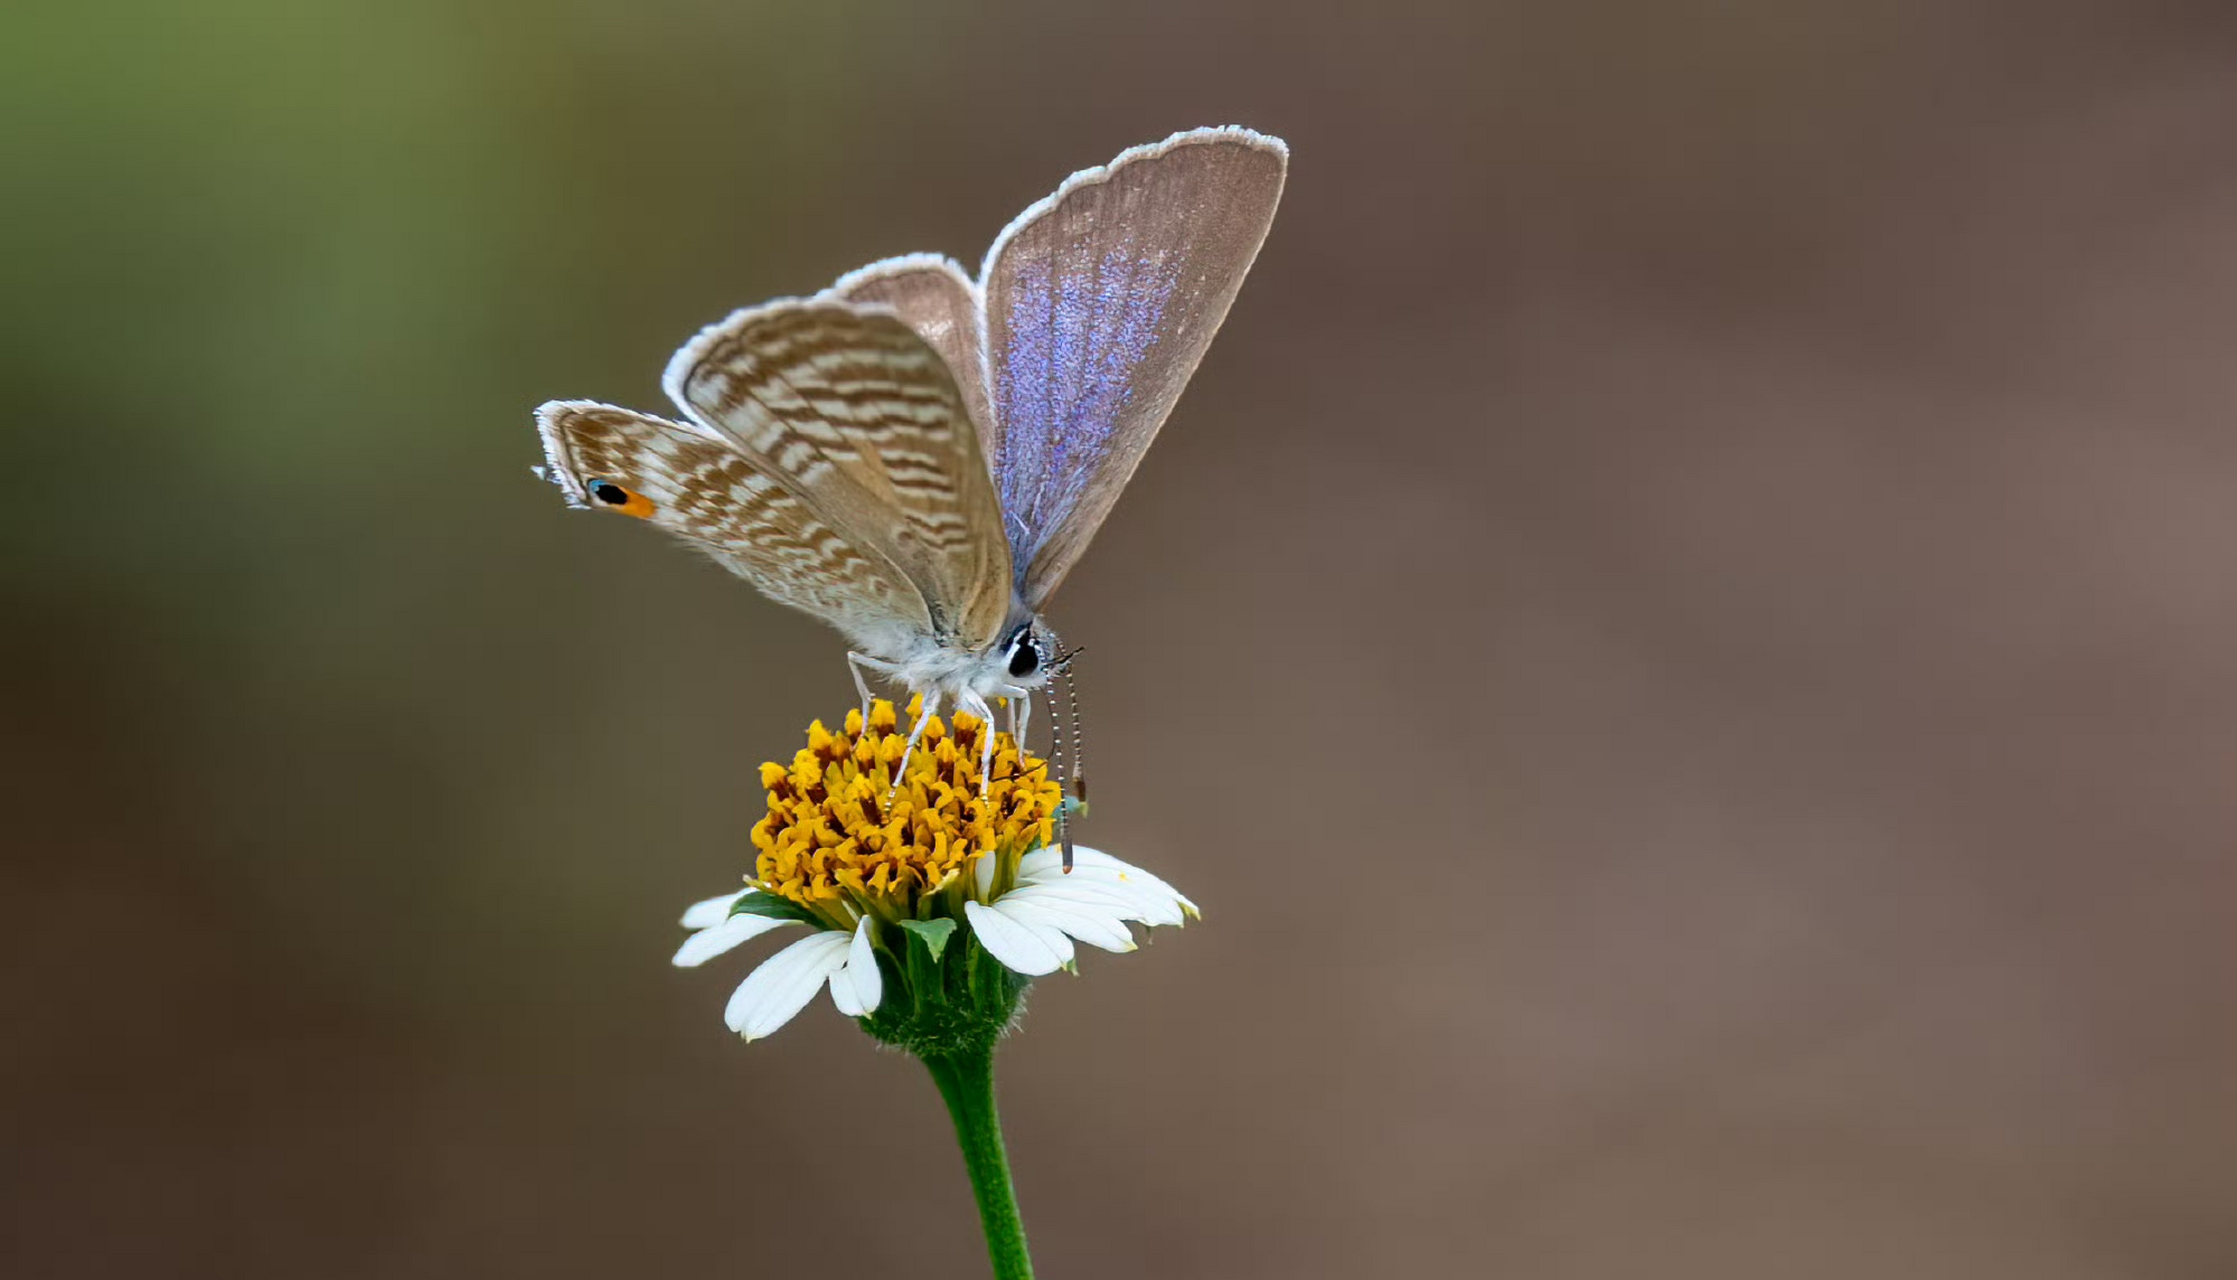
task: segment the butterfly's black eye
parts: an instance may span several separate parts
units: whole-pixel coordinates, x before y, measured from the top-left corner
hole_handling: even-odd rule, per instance
[[[1032,675],[1039,669],[1041,657],[1037,646],[1029,632],[1021,632],[1014,643],[1008,665],[1008,671],[1014,677],[1022,678]]]

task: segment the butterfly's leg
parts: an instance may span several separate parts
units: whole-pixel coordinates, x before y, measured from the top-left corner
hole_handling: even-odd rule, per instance
[[[1009,702],[1012,715],[1012,736],[1022,761],[1025,750],[1032,709],[1031,693],[1022,691],[1010,696]]]
[[[847,655],[849,667],[861,701],[861,713],[865,733],[868,728],[873,697],[864,675],[864,669],[878,670],[882,664],[878,664],[876,660],[850,650]]]
[[[898,789],[899,783],[906,775],[906,768],[915,747],[930,718],[937,712],[941,699],[938,690],[924,693],[921,710],[912,728],[894,775],[888,794],[889,799]]]
[[[958,706],[971,712],[981,720],[980,793],[982,798],[988,794],[991,780],[991,768],[995,739],[992,710],[981,695],[969,689],[958,694]]]

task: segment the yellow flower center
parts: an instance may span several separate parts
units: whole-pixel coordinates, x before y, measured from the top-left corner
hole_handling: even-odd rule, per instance
[[[803,906],[837,928],[853,927],[844,903],[888,921],[960,914],[978,859],[995,856],[997,890],[1014,878],[1019,856],[1054,839],[1054,822],[1061,798],[1046,761],[1021,751],[1009,734],[996,734],[989,781],[982,796],[980,760],[989,725],[966,712],[955,714],[952,732],[937,716],[928,721],[895,787],[908,736],[890,701],[874,701],[866,731],[860,711],[849,711],[839,735],[816,721],[790,766],[765,762],[761,771],[769,812],[751,832],[758,854],[752,887]],[[916,699],[907,710],[912,725],[922,702]]]

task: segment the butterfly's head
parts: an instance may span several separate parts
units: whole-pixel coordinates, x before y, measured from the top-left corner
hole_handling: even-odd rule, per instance
[[[1054,649],[1052,638],[1036,619],[1027,618],[1009,630],[997,649],[1003,670],[1012,682],[1022,689],[1038,687],[1046,682]]]
[[[1020,611],[1000,633],[996,641],[972,660],[969,672],[961,682],[983,697],[1015,696],[1041,688],[1063,667],[1068,656],[1055,633],[1041,618]]]

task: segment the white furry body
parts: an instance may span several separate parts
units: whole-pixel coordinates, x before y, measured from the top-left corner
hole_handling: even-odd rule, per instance
[[[1012,674],[1012,657],[1017,647],[1007,639],[982,650],[967,649],[919,631],[896,630],[886,635],[850,631],[850,637],[867,652],[851,649],[848,656],[866,723],[872,698],[863,670],[877,672],[908,691],[923,694],[923,704],[912,727],[902,761],[902,769],[930,717],[950,702],[991,725],[994,715],[988,699],[1005,698],[1011,710],[1010,732],[1022,750],[1030,718],[1031,692],[1047,684],[1050,666],[1037,660],[1029,675]],[[1028,618],[1025,631],[1006,627],[1005,636],[1017,635],[1025,645],[1038,645],[1037,635],[1049,634],[1037,618]],[[982,784],[988,779],[995,736],[990,732],[982,734],[981,767]]]

